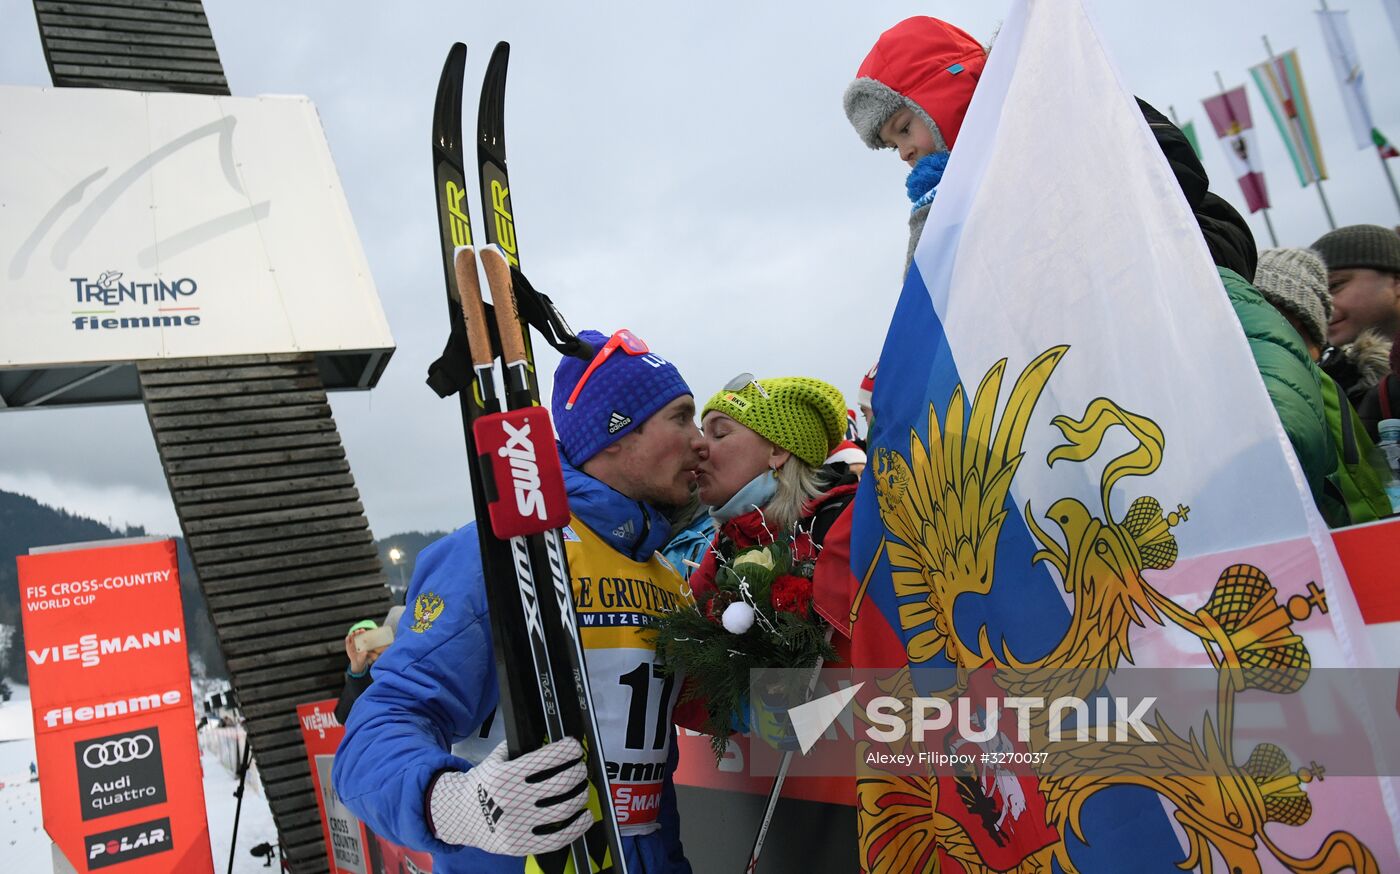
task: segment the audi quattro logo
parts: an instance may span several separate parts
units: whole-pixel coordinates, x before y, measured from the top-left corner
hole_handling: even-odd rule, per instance
[[[531,424],[527,422],[517,429],[508,421],[501,422],[507,438],[507,443],[496,451],[500,456],[509,460],[512,487],[518,511],[523,518],[531,516],[544,521],[547,516],[544,494],[542,490],[535,448],[530,438]]]
[[[83,751],[82,756],[84,762],[89,768],[96,769],[112,765],[134,762],[149,757],[155,749],[155,743],[151,736],[142,734],[131,737],[90,745]]]
[[[150,726],[130,732],[86,739],[76,742],[74,747],[77,769],[79,799],[82,819],[87,820],[164,803],[167,799],[158,727]]]

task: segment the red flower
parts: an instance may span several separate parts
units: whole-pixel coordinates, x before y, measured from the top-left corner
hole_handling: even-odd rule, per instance
[[[783,575],[775,579],[771,587],[771,603],[776,610],[795,614],[803,617],[807,616],[812,599],[812,583],[809,579],[792,575]]]

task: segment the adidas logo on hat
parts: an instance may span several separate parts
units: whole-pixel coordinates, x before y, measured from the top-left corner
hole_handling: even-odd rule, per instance
[[[615,434],[632,423],[632,418],[624,415],[614,410],[610,417],[608,427],[608,434]]]

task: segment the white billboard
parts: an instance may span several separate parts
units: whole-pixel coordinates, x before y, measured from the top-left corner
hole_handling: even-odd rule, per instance
[[[230,97],[109,90],[0,86],[0,369],[44,370],[162,358],[313,352],[373,363],[358,387],[375,380],[394,344],[314,106],[306,97]]]

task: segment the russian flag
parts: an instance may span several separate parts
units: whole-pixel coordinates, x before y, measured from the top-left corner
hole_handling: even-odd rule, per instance
[[[1238,665],[1249,695],[1271,694],[1248,686],[1251,671],[1267,669],[1306,683],[1308,667],[1369,664],[1361,616],[1195,219],[1150,130],[1109,58],[1080,0],[1017,0],[993,50],[940,187],[886,336],[874,390],[870,459],[852,519],[850,612],[854,664],[912,666],[921,692],[968,684],[979,670],[1031,665],[1088,668]],[[1143,777],[1052,783],[1031,777],[999,783],[978,809],[950,778],[859,780],[862,866],[869,871],[925,870],[936,856],[944,870],[1048,870],[1172,872],[1216,864],[1215,870],[1335,870],[1346,860],[1367,871],[1400,866],[1393,792],[1382,778],[1337,778],[1301,787],[1303,762],[1290,762],[1273,783],[1250,771],[1243,749],[1230,779],[1191,782]],[[1311,813],[1278,820],[1284,791]],[[1206,722],[1175,727],[1203,744]],[[1228,732],[1228,714],[1211,713],[1215,732]]]

